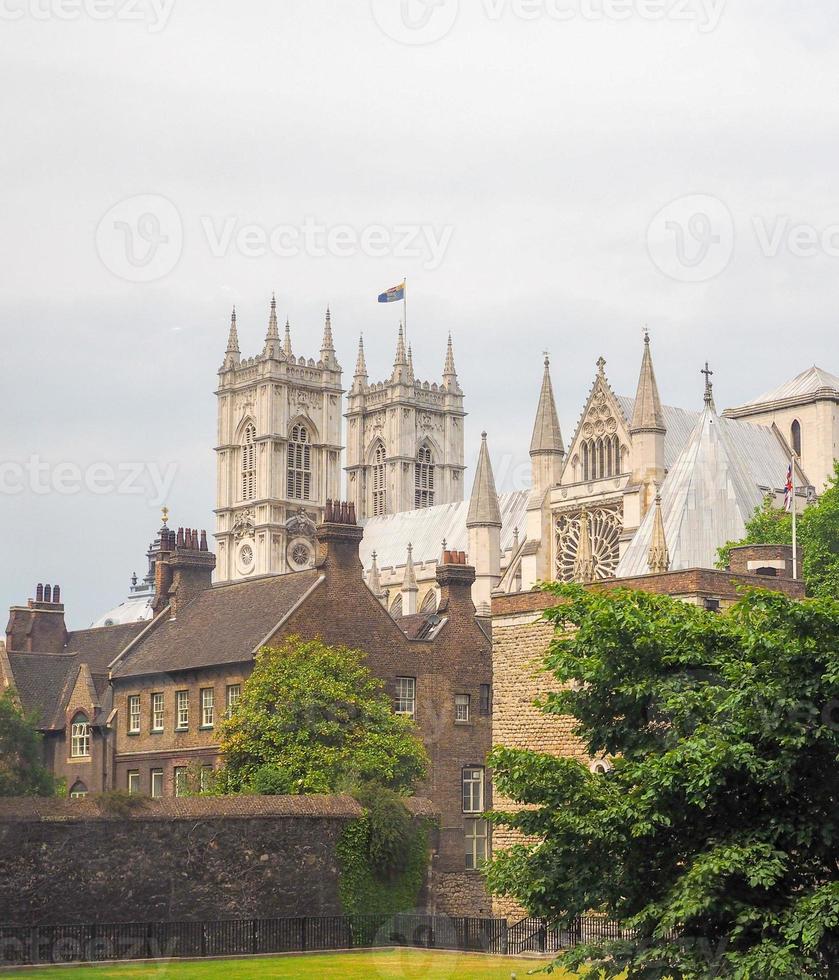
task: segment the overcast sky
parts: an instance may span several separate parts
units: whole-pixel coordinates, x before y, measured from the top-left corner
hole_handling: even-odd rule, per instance
[[[165,493],[175,525],[213,528],[216,371],[222,361],[231,304],[237,304],[243,355],[261,350],[272,289],[292,322],[296,351],[317,356],[326,304],[332,305],[337,351],[350,381],[359,331],[364,330],[371,376],[390,372],[400,307],[376,305],[376,294],[408,275],[410,332],[418,376],[439,380],[449,330],[467,400],[469,462],[485,427],[503,488],[521,484],[541,376],[542,350],[550,350],[564,434],[570,439],[601,353],[616,392],[635,392],[644,323],[649,324],[662,399],[688,408],[701,405],[703,361],[711,360],[719,407],[748,399],[814,363],[838,372],[836,303],[839,268],[837,2],[717,0],[544,0],[391,0],[0,0],[2,279],[3,378],[0,605],[26,600],[39,580],[62,583],[69,624],[80,628],[122,599],[160,520],[152,474],[174,478]],[[143,470],[138,494],[125,485],[130,463]]]

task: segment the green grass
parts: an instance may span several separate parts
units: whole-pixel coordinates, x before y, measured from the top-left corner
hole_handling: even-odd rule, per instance
[[[509,980],[514,975],[521,980],[531,971],[547,964],[547,960],[519,959],[405,949],[379,952],[281,957],[264,959],[179,962],[127,966],[71,967],[56,967],[0,974],[1,978],[50,978],[54,980],[124,980],[128,978],[154,978],[178,980],[250,980],[254,978],[280,978],[284,980],[460,980]],[[571,975],[559,971],[550,975],[551,980],[571,980]]]

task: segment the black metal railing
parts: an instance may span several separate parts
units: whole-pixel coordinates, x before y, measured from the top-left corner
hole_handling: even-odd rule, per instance
[[[617,924],[596,916],[578,918],[570,929],[553,926],[546,919],[527,918],[511,925],[504,919],[437,916],[416,913],[387,916],[354,915],[350,916],[263,918],[237,920],[42,926],[0,926],[0,965],[25,965],[237,956],[274,953],[345,950],[390,947],[411,947],[517,955],[529,953],[554,954],[582,943],[629,937]]]

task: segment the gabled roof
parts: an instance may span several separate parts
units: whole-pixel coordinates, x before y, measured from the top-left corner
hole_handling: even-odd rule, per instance
[[[692,433],[699,419],[701,413],[663,404],[661,410],[666,433],[664,437],[664,460],[666,468],[670,469],[679,456]],[[616,397],[628,425],[635,413],[635,398],[618,395]]]
[[[40,729],[51,729],[56,727],[56,720],[62,711],[64,697],[69,695],[68,689],[75,680],[80,667],[78,657],[65,654],[41,654],[8,652],[7,656],[12,672],[12,682],[25,712],[36,716]]]
[[[319,570],[312,569],[299,572],[273,576],[211,588],[200,593],[179,612],[176,618],[166,619],[140,639],[112,668],[112,677],[117,678],[165,673],[218,665],[249,662],[258,648],[274,630],[323,579]]]
[[[809,399],[815,396],[832,397],[839,397],[839,377],[828,372],[814,365],[790,380],[748,402],[729,411],[736,412],[740,409],[788,400]]]

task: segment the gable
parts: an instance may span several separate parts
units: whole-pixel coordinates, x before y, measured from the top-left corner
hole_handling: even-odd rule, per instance
[[[572,439],[561,484],[566,485],[587,480],[615,476],[626,471],[631,444],[628,421],[620,401],[610,387],[602,368],[596,377]],[[594,452],[596,456],[596,466],[589,465]]]

